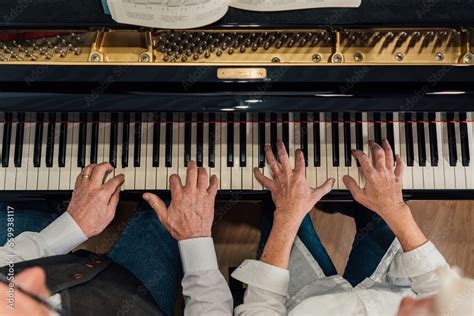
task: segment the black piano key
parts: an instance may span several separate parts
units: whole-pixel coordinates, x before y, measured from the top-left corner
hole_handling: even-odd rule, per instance
[[[172,157],[173,137],[173,113],[166,113],[166,134],[165,139],[166,137],[165,150],[165,166],[169,168],[170,167],[172,167]]]
[[[331,115],[331,119],[332,123],[331,122],[332,136],[332,154],[333,166],[335,167],[339,167],[339,131],[338,127],[339,121],[338,113],[334,111]]]
[[[468,132],[467,125],[466,121],[467,117],[466,113],[459,113],[460,129],[461,146],[462,166],[466,167],[469,166],[470,160],[469,145]]]
[[[363,137],[362,118],[362,113],[358,112],[356,112],[355,115],[355,119],[356,123],[355,123],[356,143],[356,147],[355,149],[362,151],[363,151]],[[360,167],[360,164],[358,160],[357,162],[357,166]]]
[[[80,113],[79,133],[78,152],[78,157],[77,161],[78,167],[83,168],[85,167],[86,163],[86,150],[87,128],[87,113]]]
[[[11,138],[13,116],[12,113],[6,113],[5,116],[4,130],[2,148],[3,148],[2,153],[2,166],[4,167],[8,167],[9,163],[10,150]]]
[[[118,113],[114,112],[115,113],[111,113],[110,137],[109,141],[110,145],[109,156],[109,163],[111,164],[113,168],[117,168],[117,156],[118,134]]]
[[[418,150],[418,154],[419,166],[424,167],[426,166],[426,146],[425,141],[426,141],[425,137],[424,122],[424,117],[423,113],[418,113],[416,114],[417,120],[417,132]]]
[[[307,168],[308,164],[308,117],[307,113],[301,113],[300,116],[300,141],[301,149],[303,153],[305,161],[305,165]]]
[[[53,167],[54,155],[54,150],[55,132],[56,114],[54,113],[49,113],[48,116],[47,138],[46,149],[46,167],[49,168]]]
[[[351,139],[351,134],[350,119],[351,121],[350,113],[346,112],[343,114],[344,126],[343,124],[344,136],[344,156],[345,166],[349,168],[352,164]]]
[[[313,136],[314,148],[314,166],[316,167],[320,167],[321,165],[321,150],[320,129],[320,113],[316,112],[312,114],[314,119],[313,123],[314,137]]]
[[[92,119],[91,138],[91,142],[90,159],[90,163],[94,164],[97,163],[98,155],[98,146],[99,140],[98,142],[99,126],[99,113],[95,112],[92,115]]]
[[[407,166],[412,167],[414,166],[414,147],[413,140],[412,119],[412,114],[410,113],[405,113],[405,131],[406,143],[406,147],[407,163],[406,161]]]
[[[284,144],[287,151],[289,150],[289,113],[282,113],[282,140]]]
[[[130,126],[130,113],[126,112],[123,116],[123,120],[122,139],[122,154],[121,152],[122,158],[122,168],[124,168],[128,167],[129,149]]]
[[[61,113],[61,118],[60,116],[61,121],[60,126],[60,135],[58,153],[58,165],[60,168],[64,168],[66,163],[66,153],[67,139],[68,125],[67,127],[68,121],[68,113],[63,112],[65,113]]]
[[[160,137],[160,125],[161,117],[159,112],[155,112],[153,115],[153,137],[152,158],[152,166],[155,167],[159,167],[159,157]]]
[[[265,165],[265,154],[264,150],[265,142],[265,113],[258,113],[258,146],[259,150],[258,155],[258,167],[262,169]]]
[[[142,132],[142,113],[140,112],[136,112],[135,115],[135,120],[134,141],[134,167],[140,167],[141,161],[141,144],[142,136],[141,138]]]
[[[277,133],[277,126],[278,122],[277,113],[273,112],[271,113],[270,114],[270,143],[272,150],[273,154],[277,157],[277,147],[276,145],[278,136]]]
[[[448,144],[450,165],[451,166],[456,166],[457,162],[457,154],[456,141],[457,143],[455,132],[454,113],[447,113],[447,122]]]
[[[381,117],[381,113],[376,112],[373,114],[374,124],[374,141],[381,146],[382,146],[382,136]]]
[[[36,119],[35,134],[34,146],[33,159],[33,163],[34,167],[40,167],[41,165],[41,155],[42,149],[43,133],[44,113],[37,113]]]
[[[392,150],[394,159],[395,161],[396,151],[394,134],[394,130],[393,113],[386,113],[386,130],[387,140]]]
[[[192,137],[191,133],[192,117],[192,113],[186,112],[185,114],[184,131],[185,135],[184,136],[184,156],[183,154],[184,162],[184,166],[188,167],[187,166],[187,163],[192,159],[191,156],[191,149]]]
[[[197,113],[197,117],[196,132],[197,132],[196,139],[196,162],[198,167],[203,167],[204,163],[204,152],[203,148],[204,144],[204,115],[201,111]]]
[[[216,159],[215,152],[216,130],[216,114],[214,113],[209,113],[209,141],[208,139],[209,147],[209,151],[208,155],[209,165],[210,168],[214,168],[215,166]]]
[[[240,113],[240,143],[239,162],[239,166],[242,167],[246,167],[246,158],[247,154],[246,149],[247,130],[246,113],[241,112],[243,113]]]
[[[234,161],[234,113],[227,113],[227,167],[233,167]]]
[[[438,166],[439,159],[437,138],[436,119],[436,113],[432,112],[428,114],[429,124],[429,132],[430,150],[431,166]]]
[[[18,113],[17,119],[18,118],[16,133],[15,145],[14,160],[14,165],[16,168],[21,167],[21,163],[23,151],[24,136],[25,118],[25,113]]]

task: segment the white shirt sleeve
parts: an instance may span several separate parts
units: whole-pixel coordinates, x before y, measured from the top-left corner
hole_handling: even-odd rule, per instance
[[[196,238],[179,241],[178,243],[184,274],[182,282],[184,301],[185,299],[185,315],[232,315],[233,307],[233,299],[229,288],[224,277],[219,271],[217,261],[213,240],[210,236],[203,238]]]
[[[439,288],[439,277],[436,272],[438,268],[445,267],[449,268],[448,264],[443,256],[431,242],[427,242],[419,247],[408,252],[400,252],[394,259],[390,267],[389,275],[398,278],[409,278],[412,283],[412,290],[419,295],[432,294],[436,293]]]
[[[44,229],[40,232],[23,232],[14,238],[8,239],[6,244],[0,248],[0,266],[4,266],[10,263],[37,259],[44,257],[65,254],[69,252],[88,239],[87,237],[69,213],[65,212]]]
[[[286,315],[287,311],[284,305],[288,290],[289,278],[289,271],[257,260],[246,260],[233,272],[232,277],[244,283],[248,284],[244,299],[244,303],[235,309],[235,315]]]

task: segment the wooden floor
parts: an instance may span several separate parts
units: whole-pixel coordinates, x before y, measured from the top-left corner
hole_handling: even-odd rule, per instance
[[[417,222],[428,237],[438,248],[450,264],[457,266],[468,276],[474,278],[474,201],[411,201],[410,204]],[[231,201],[217,203],[216,210],[219,220],[213,229],[213,234],[220,267],[227,279],[229,268],[236,267],[246,258],[254,258],[257,250],[260,236],[260,202],[243,202],[235,203]],[[355,230],[353,219],[340,213],[328,214],[313,208],[311,214],[315,228],[332,259],[339,273],[343,272],[350,252]],[[121,203],[116,217],[113,222],[102,234],[91,239],[80,247],[99,253],[107,253],[111,248],[123,230],[135,207],[135,203]]]

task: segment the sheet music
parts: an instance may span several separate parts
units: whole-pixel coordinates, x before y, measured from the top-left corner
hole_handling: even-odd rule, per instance
[[[176,29],[183,29],[199,27],[211,24],[224,16],[228,9],[228,0],[107,0],[108,5],[112,18],[119,23],[123,23],[150,27]]]
[[[339,7],[359,7],[361,3],[361,0],[230,0],[229,6],[241,9],[253,11],[279,11],[290,10],[303,9],[316,8]]]

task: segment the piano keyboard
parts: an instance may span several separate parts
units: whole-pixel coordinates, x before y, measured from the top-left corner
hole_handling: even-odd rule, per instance
[[[252,169],[257,165],[266,176],[271,173],[265,162],[263,147],[265,143],[273,144],[281,139],[289,150],[290,160],[294,161],[294,149],[301,148],[305,155],[307,180],[314,186],[320,185],[329,177],[336,178],[335,189],[345,190],[341,176],[349,174],[362,185],[364,180],[350,150],[356,148],[368,153],[368,140],[373,139],[379,143],[386,137],[406,165],[403,182],[405,189],[474,189],[474,164],[471,160],[474,154],[474,113],[253,113],[231,112],[207,113],[0,113],[0,139],[1,143],[0,190],[73,190],[76,177],[83,167],[91,163],[110,162],[114,167],[114,174],[125,173],[124,190],[168,190],[168,176],[175,173],[185,177],[187,160],[194,159],[199,166],[207,168],[209,174],[219,176],[221,190],[263,190],[262,186],[254,179]]]

